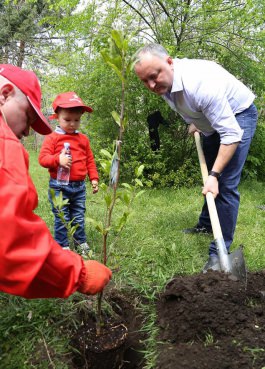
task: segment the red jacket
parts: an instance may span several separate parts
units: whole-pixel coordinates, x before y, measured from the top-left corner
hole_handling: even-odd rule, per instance
[[[67,297],[76,291],[85,276],[86,272],[82,258],[74,252],[63,250],[52,237],[50,232],[43,220],[34,213],[38,200],[36,190],[28,173],[28,155],[23,146],[0,116],[0,291],[29,298],[48,297]]]
[[[52,178],[56,179],[59,162],[59,156],[64,146],[64,142],[69,142],[72,158],[72,164],[70,172],[70,181],[81,181],[85,179],[88,174],[90,181],[99,178],[92,150],[91,150],[88,138],[82,133],[64,134],[53,132],[45,137],[39,156],[39,163],[44,167],[49,169],[50,175]]]

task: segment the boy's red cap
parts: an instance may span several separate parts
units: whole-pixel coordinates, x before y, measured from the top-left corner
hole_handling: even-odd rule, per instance
[[[7,79],[23,92],[27,98],[29,102],[34,109],[38,115],[36,121],[32,124],[32,128],[37,132],[44,135],[51,133],[52,129],[45,117],[41,111],[41,91],[40,84],[34,72],[28,70],[24,70],[19,67],[9,64],[0,64],[0,74]]]
[[[58,95],[55,99],[52,104],[53,109],[55,113],[58,107],[65,108],[81,107],[87,112],[91,113],[94,110],[90,107],[85,105],[82,100],[75,92],[71,91],[70,92],[62,93]],[[50,116],[49,115],[49,119],[55,119],[57,118],[56,114],[54,114]]]

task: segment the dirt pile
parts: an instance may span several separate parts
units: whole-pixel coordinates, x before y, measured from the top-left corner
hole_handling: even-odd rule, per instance
[[[190,276],[178,276],[170,283],[159,297],[157,304],[157,323],[160,329],[159,340],[163,342],[159,347],[159,355],[156,369],[261,369],[265,367],[265,272],[248,273],[247,283],[231,280],[228,275],[217,272]]]

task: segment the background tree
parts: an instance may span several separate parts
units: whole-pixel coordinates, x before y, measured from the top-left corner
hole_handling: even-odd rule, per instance
[[[37,55],[39,54],[35,51],[41,49],[39,44],[42,39],[43,32],[47,32],[47,31],[45,26],[41,26],[39,22],[44,13],[46,13],[48,8],[44,1],[27,1],[23,0],[19,1],[9,1],[1,0],[0,5],[0,19],[1,23],[0,40],[0,58],[2,63],[12,63],[18,66],[22,66],[23,62],[27,57],[28,59],[33,55]]]
[[[257,97],[256,102],[262,115],[265,77],[263,69],[264,61],[264,4],[256,0],[238,0],[231,2],[224,0],[184,0],[180,1],[166,0],[118,0],[111,2],[100,0],[73,1],[59,0],[44,2],[43,12],[39,12],[34,24],[38,29],[32,39],[38,39],[39,43],[34,44],[35,49],[34,56],[24,60],[28,63],[42,66],[40,75],[44,89],[45,105],[50,108],[52,100],[57,93],[69,90],[75,90],[95,110],[88,121],[87,116],[82,125],[84,132],[88,133],[96,155],[102,147],[111,146],[116,133],[110,118],[109,112],[118,109],[119,99],[119,86],[113,77],[113,73],[102,61],[99,51],[107,45],[109,32],[113,28],[120,29],[133,40],[130,50],[131,54],[146,42],[159,42],[167,48],[172,56],[210,59],[218,62],[254,90]],[[122,174],[130,177],[135,169],[144,159],[145,165],[146,185],[162,185],[179,186],[187,183],[191,185],[196,181],[196,172],[191,182],[184,173],[193,172],[193,141],[187,138],[186,128],[181,119],[172,112],[160,98],[152,94],[143,87],[134,74],[131,74],[126,102],[130,119],[130,124],[125,134],[124,157]],[[169,124],[159,126],[161,146],[159,152],[153,153],[150,147],[147,116],[157,110],[161,111],[164,118]],[[33,7],[41,1],[25,0],[16,4]],[[246,168],[254,175],[258,172],[253,160]],[[41,31],[45,42],[37,37]],[[4,13],[9,9],[2,6],[0,11]],[[18,58],[18,48],[13,53]],[[253,153],[255,159],[258,153]],[[260,118],[259,129],[262,121]]]

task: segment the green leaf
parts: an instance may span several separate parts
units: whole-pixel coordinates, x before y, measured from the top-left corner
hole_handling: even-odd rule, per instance
[[[128,122],[128,118],[126,115],[123,119],[122,123],[122,127],[125,128],[127,127]]]
[[[131,202],[131,197],[129,193],[128,192],[124,192],[121,197],[120,197],[122,201],[125,205],[129,206]]]
[[[100,164],[106,174],[109,174],[110,172],[111,165],[111,161],[102,160],[101,159]]]
[[[142,181],[140,181],[137,177],[135,180],[136,184],[138,184],[138,186],[143,187],[143,185]]]
[[[110,55],[107,50],[102,50],[101,53],[101,55],[104,60],[106,64],[110,65],[113,70],[118,74],[120,78],[122,77],[121,73],[122,69],[122,59],[121,55],[114,55],[116,54]]]
[[[125,211],[123,214],[118,220],[115,227],[116,232],[120,232],[126,223],[130,214],[130,211]]]
[[[102,183],[101,182],[100,187],[103,191],[107,191],[108,190],[108,186],[104,183]]]
[[[130,184],[126,183],[122,183],[121,185],[126,188],[130,190],[132,190],[132,186]]]
[[[147,191],[144,190],[140,190],[142,191],[137,192],[135,196],[135,198],[137,198],[142,195]]]
[[[68,231],[70,236],[73,236],[79,226],[79,224],[77,224],[75,225],[70,227],[70,230]]]
[[[86,221],[92,224],[95,229],[100,233],[103,235],[105,231],[103,226],[102,222],[99,222],[92,218],[88,217],[86,217]]]
[[[128,49],[129,45],[129,40],[125,38],[124,37],[123,44],[123,49],[125,53]]]
[[[106,64],[107,63],[110,61],[110,57],[107,50],[105,48],[104,50],[100,50],[102,51],[100,52],[102,57]]]
[[[122,59],[120,55],[118,56],[117,56],[113,58],[112,59],[111,61],[110,59],[110,63],[112,63],[121,73],[122,69]]]
[[[101,154],[106,157],[110,159],[112,159],[112,156],[110,152],[105,149],[101,149],[100,151],[100,155]]]
[[[115,111],[112,111],[111,113],[113,118],[118,125],[120,126],[120,118],[119,114]]]
[[[108,208],[109,208],[112,202],[112,197],[110,193],[109,193],[104,196],[105,202]]]
[[[69,203],[69,199],[63,199],[63,195],[61,191],[60,191],[58,196],[55,195],[55,193],[54,189],[50,189],[50,191],[53,203],[55,208],[59,210],[60,210]]]
[[[108,62],[106,63],[112,67],[112,68],[123,82],[125,82],[125,80],[121,72],[118,67],[114,64],[110,62]]]
[[[139,167],[135,169],[135,174],[138,178],[139,177],[142,175],[144,169],[144,165],[140,165]]]
[[[112,30],[111,33],[112,38],[114,41],[119,50],[122,50],[123,48],[123,38],[122,33],[116,30]]]

